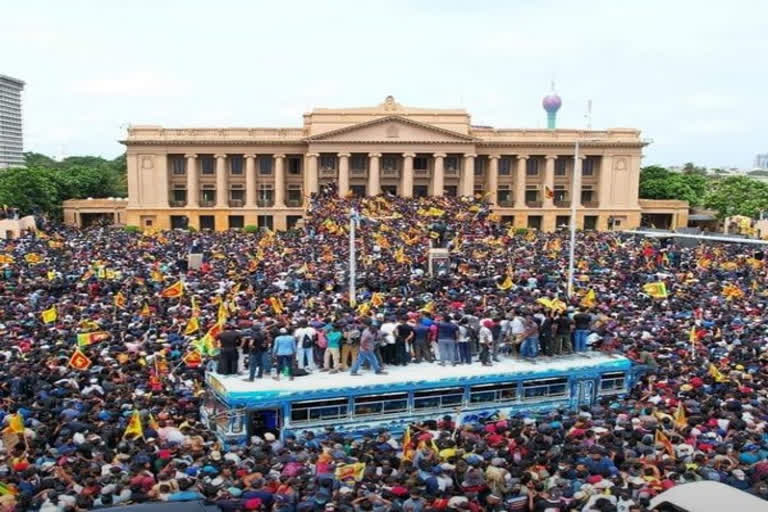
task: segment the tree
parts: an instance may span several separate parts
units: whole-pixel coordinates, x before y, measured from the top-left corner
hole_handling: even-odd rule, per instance
[[[705,175],[698,173],[681,174],[672,172],[661,166],[649,166],[641,169],[639,193],[641,198],[650,199],[675,199],[688,201],[691,206],[696,206],[700,204],[710,181]]]
[[[683,167],[682,174],[698,174],[702,175],[706,174],[706,167],[699,167],[695,166],[692,162],[687,162]]]
[[[43,167],[35,168],[14,168],[3,171],[0,175],[0,204],[19,208],[24,213],[42,212],[53,213],[60,207],[62,199],[58,185],[58,181],[55,170]]]
[[[719,219],[737,215],[743,215],[756,218],[762,210],[768,210],[768,184],[745,176],[730,176],[710,183],[709,189],[704,198],[703,206],[717,210]]]

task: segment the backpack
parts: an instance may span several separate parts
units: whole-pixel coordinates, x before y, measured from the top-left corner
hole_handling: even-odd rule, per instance
[[[312,348],[313,344],[312,336],[308,333],[305,333],[302,339],[302,348],[306,349],[311,348]]]

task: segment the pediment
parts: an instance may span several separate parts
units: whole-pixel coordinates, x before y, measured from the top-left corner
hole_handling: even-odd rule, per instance
[[[439,127],[411,120],[401,116],[388,116],[374,120],[347,126],[309,137],[305,140],[316,142],[463,142],[476,141],[473,137]]]

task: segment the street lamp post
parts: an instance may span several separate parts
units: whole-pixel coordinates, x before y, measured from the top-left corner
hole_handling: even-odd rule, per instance
[[[579,140],[577,139],[575,143],[574,162],[571,190],[571,207],[570,230],[569,257],[568,276],[567,295],[570,300],[573,294],[574,266],[575,252],[576,218],[576,194],[577,172],[581,172],[581,166],[579,156]]]
[[[356,303],[356,249],[355,245],[356,229],[359,218],[356,210],[353,207],[350,212],[349,237],[349,302],[351,307],[355,307]]]

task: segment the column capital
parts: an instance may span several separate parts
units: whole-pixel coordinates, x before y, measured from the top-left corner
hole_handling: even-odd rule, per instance
[[[348,152],[340,152],[336,155],[340,158],[348,158],[352,155]]]
[[[370,152],[372,153],[368,153],[368,157],[371,158],[379,158],[383,155],[381,153],[375,152]]]
[[[556,155],[545,155],[545,159],[548,160],[555,160],[559,157]]]
[[[491,160],[497,160],[501,158],[501,156],[496,154],[487,155],[487,157]]]
[[[198,155],[195,153],[188,153],[183,156],[186,158],[197,158]]]
[[[435,158],[446,158],[447,156],[447,154],[445,153],[434,153],[433,156]]]
[[[223,159],[227,157],[227,155],[225,154],[219,153],[214,155],[214,158],[219,159]]]
[[[411,152],[405,152],[401,155],[405,158],[412,158],[416,156],[415,153]]]
[[[477,157],[477,154],[469,153],[463,155],[465,159],[466,158],[473,158],[473,159]]]
[[[279,154],[274,154],[273,157],[275,159],[283,159],[287,155],[278,153]]]
[[[517,155],[517,159],[520,160],[526,160],[530,158],[530,156],[528,155]]]
[[[581,155],[577,157],[578,159],[584,161],[582,160],[586,160],[586,158],[590,155]]]
[[[306,153],[306,156],[312,158],[316,158],[320,156],[319,153],[316,153],[312,152],[310,153]]]
[[[247,153],[242,156],[247,159],[251,159],[256,157],[256,155],[252,153]]]

